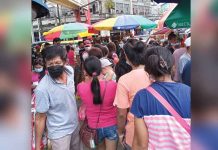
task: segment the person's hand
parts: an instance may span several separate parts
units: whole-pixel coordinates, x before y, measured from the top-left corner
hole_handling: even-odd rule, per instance
[[[119,142],[122,146],[123,148],[124,146],[123,142],[124,134],[120,134],[118,135],[119,137]]]
[[[41,150],[40,145],[38,146],[37,147],[36,145],[35,150]]]

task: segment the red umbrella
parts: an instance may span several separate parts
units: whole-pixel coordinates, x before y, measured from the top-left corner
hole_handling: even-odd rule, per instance
[[[170,6],[168,10],[163,14],[161,18],[158,22],[158,27],[156,28],[161,29],[164,27],[164,22],[165,22],[167,18],[177,5],[178,4],[170,4]]]
[[[165,27],[165,28],[162,29],[157,31],[158,32],[156,32],[151,35],[159,35],[168,33],[168,32],[172,30],[170,29]]]

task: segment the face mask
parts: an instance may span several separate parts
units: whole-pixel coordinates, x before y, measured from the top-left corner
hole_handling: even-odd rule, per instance
[[[87,52],[84,52],[82,55],[83,60],[84,62],[86,58],[87,59],[89,56]]]
[[[123,45],[125,44],[121,43],[119,44],[120,48],[123,48]]]
[[[171,46],[176,46],[180,44],[181,43],[171,43]]]
[[[59,77],[63,74],[64,70],[65,69],[63,65],[58,65],[54,66],[48,67],[48,71],[50,76],[54,79],[58,78]]]
[[[90,47],[85,47],[85,50],[88,51],[92,48]]]
[[[42,72],[43,70],[43,68],[35,68],[35,72],[38,73]]]

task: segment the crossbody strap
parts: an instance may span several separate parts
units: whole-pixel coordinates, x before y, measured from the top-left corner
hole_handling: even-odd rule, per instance
[[[155,89],[150,86],[146,88],[148,92],[149,91],[164,107],[175,117],[175,118],[186,131],[190,134],[191,134],[191,129],[189,124],[188,126],[188,124],[175,110],[168,102],[165,98],[160,95]]]
[[[97,122],[96,126],[96,130],[97,128],[99,123],[100,115],[102,107],[103,101],[105,96],[107,85],[107,81],[105,79],[105,86],[104,91],[102,97],[102,104],[100,104],[100,109]]]

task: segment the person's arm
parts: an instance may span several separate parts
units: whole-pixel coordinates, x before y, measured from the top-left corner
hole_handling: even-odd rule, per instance
[[[119,140],[121,143],[124,135],[124,133],[127,117],[128,109],[130,104],[129,103],[128,91],[124,85],[125,84],[122,84],[124,81],[123,82],[121,77],[118,82],[117,87],[115,99],[114,105],[116,105],[118,109],[117,120],[118,132],[119,138]]]
[[[45,127],[46,117],[47,119],[46,115],[46,112],[48,112],[50,104],[49,100],[49,96],[48,98],[46,91],[44,89],[40,90],[35,89],[37,90],[35,90],[36,100],[36,110],[37,114],[36,112],[35,123],[35,138],[36,150],[40,150],[40,146],[42,137]]]
[[[127,112],[128,114],[127,109],[124,109],[118,108],[117,123],[118,130],[118,134],[120,138],[120,141],[123,137],[124,131],[125,130],[125,126],[127,118]]]
[[[36,150],[40,150],[40,148],[42,137],[45,127],[46,118],[46,114],[44,113],[36,113],[35,126],[35,142]]]
[[[134,127],[135,125],[134,132],[134,136],[133,141],[132,150],[147,150],[148,148],[148,130],[144,121],[144,116],[146,116],[146,112],[147,108],[145,107],[148,105],[146,101],[146,97],[143,96],[145,95],[141,93],[144,91],[140,91],[135,95],[130,112],[134,115]]]
[[[135,128],[133,143],[132,150],[147,150],[148,148],[148,130],[143,119],[144,118],[136,118],[136,116],[134,120]]]

